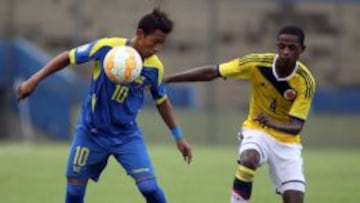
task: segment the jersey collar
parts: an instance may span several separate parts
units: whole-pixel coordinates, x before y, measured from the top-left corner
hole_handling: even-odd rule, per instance
[[[276,71],[275,66],[276,62],[278,58],[278,55],[275,55],[274,60],[273,58],[272,71],[274,76],[277,80],[278,81],[286,81],[290,79],[296,72],[298,68],[298,63],[297,61],[294,69],[293,72],[286,77],[280,78],[282,77],[279,77]]]
[[[130,39],[126,39],[126,43],[125,44],[126,46],[130,46],[131,40]]]

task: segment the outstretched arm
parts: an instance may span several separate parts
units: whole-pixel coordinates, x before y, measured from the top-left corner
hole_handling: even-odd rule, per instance
[[[68,65],[70,64],[69,54],[68,51],[65,51],[56,56],[42,68],[19,86],[18,86],[16,90],[17,98],[19,100],[23,99],[29,96],[35,89],[38,84],[44,79],[50,75],[64,68]]]
[[[205,81],[210,81],[220,77],[220,74],[217,65],[207,65],[209,66],[205,66],[194,68],[190,70],[182,72],[172,75],[166,77],[165,79],[166,83],[181,82],[186,82]]]
[[[158,105],[157,106],[158,110],[162,118],[170,130],[176,142],[177,147],[180,152],[181,152],[184,159],[188,164],[191,162],[192,158],[192,153],[190,145],[187,142],[183,136],[180,127],[176,124],[175,119],[173,113],[173,109],[171,104],[169,100],[167,99],[162,103]]]

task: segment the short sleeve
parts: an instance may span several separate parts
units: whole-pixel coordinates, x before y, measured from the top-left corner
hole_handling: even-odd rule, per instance
[[[248,79],[251,77],[253,69],[252,67],[253,67],[252,63],[248,60],[249,56],[245,56],[244,58],[236,58],[230,61],[219,64],[219,72],[222,77],[229,78]]]
[[[69,56],[71,65],[72,64],[79,64],[94,60],[96,59],[96,55],[92,53],[92,50],[97,41],[93,41],[93,42],[88,43],[75,48],[71,50],[70,49]]]
[[[79,64],[95,60],[99,60],[104,57],[108,50],[116,46],[125,45],[126,41],[126,38],[102,38],[83,45],[70,50],[69,55],[71,65],[72,64]]]
[[[158,57],[154,55],[144,61],[144,68],[145,68],[149,70],[149,76],[151,77],[151,81],[150,92],[156,104],[160,104],[164,102],[167,98],[166,86],[164,80],[164,69],[163,65]]]

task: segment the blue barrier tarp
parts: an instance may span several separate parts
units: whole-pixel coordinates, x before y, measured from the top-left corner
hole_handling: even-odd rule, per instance
[[[360,88],[352,87],[345,87],[341,88],[325,88],[317,90],[314,98],[313,105],[313,111],[317,113],[360,113]]]

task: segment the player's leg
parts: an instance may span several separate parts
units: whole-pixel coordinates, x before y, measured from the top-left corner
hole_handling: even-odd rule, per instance
[[[304,192],[300,191],[292,190],[286,190],[288,191],[284,191],[282,195],[283,201],[285,203],[303,203],[304,201]]]
[[[147,203],[166,203],[166,199],[164,194],[162,190],[159,186],[157,182],[147,149],[145,145],[144,141],[140,136],[136,136],[120,147],[113,153],[118,162],[124,167],[128,174],[134,179],[139,190],[145,198]]]
[[[83,203],[87,184],[87,180],[76,179],[74,178],[68,178],[67,181],[66,192],[65,203]]]
[[[145,198],[147,202],[148,203],[165,203],[167,202],[163,190],[159,187],[155,178],[151,178],[153,179],[142,180],[137,182],[137,186],[139,190]]]
[[[238,166],[233,183],[232,193],[231,198],[231,203],[247,203],[251,197],[252,189],[252,184],[255,174],[256,169],[266,160],[266,156],[265,151],[262,146],[263,146],[262,140],[257,131],[251,130],[244,130],[240,133],[241,141],[239,149],[240,159],[238,163]]]
[[[66,171],[67,181],[66,194],[65,203],[83,203],[84,201],[85,193],[88,180],[90,178],[97,180],[101,172],[106,165],[108,156],[106,152],[90,139],[90,135],[84,130],[76,130],[73,141],[71,147],[67,165],[67,173]]]
[[[304,203],[305,181],[303,171],[303,162],[301,153],[302,147],[298,144],[286,144],[277,142],[277,143],[273,145],[272,152],[269,158],[269,163],[271,174],[271,176],[276,187],[277,192],[281,194],[283,199],[284,203]]]
[[[250,149],[243,151],[240,155],[240,161],[238,162],[238,166],[233,182],[232,195],[231,199],[231,203],[243,203],[248,202],[251,196],[252,188],[252,184],[256,169],[259,162],[260,157],[259,153],[255,150]]]

